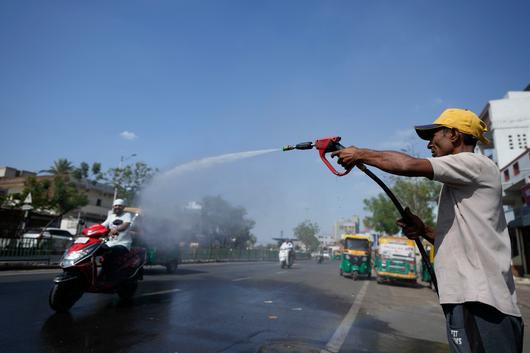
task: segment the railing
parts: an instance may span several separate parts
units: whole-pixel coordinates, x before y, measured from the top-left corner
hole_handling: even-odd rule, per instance
[[[278,251],[265,249],[239,249],[217,248],[188,248],[181,247],[170,251],[163,249],[147,248],[147,264],[164,264],[176,260],[183,263],[203,262],[242,261],[278,261]],[[49,239],[0,238],[0,261],[33,261],[58,262],[66,249],[70,243],[63,240]],[[310,254],[306,253],[296,253],[296,259],[301,260],[310,259]]]

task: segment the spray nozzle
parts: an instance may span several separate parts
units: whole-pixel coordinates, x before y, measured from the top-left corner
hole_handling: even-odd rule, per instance
[[[299,143],[295,145],[290,145],[284,146],[282,150],[284,151],[288,151],[296,149],[301,150],[305,150],[312,149],[314,146],[313,142],[312,142],[308,141],[310,142],[305,142]]]

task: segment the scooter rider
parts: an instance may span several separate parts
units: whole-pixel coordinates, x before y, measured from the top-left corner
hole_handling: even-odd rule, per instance
[[[289,240],[285,241],[284,241],[280,247],[280,250],[287,250],[288,252],[289,259],[289,263],[292,263],[292,261],[294,258],[294,247],[293,243]]]
[[[129,251],[132,243],[132,239],[129,230],[132,220],[132,215],[129,213],[124,211],[126,205],[124,199],[117,199],[113,201],[112,211],[102,225],[110,229],[109,236],[110,239],[105,243],[109,248],[105,256],[103,271],[107,276],[109,278],[113,278],[114,270],[117,266],[116,259]]]

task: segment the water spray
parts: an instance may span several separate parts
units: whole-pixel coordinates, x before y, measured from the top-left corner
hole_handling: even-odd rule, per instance
[[[326,154],[336,151],[344,149],[345,147],[339,143],[342,137],[336,136],[314,140],[316,142],[304,142],[294,145],[288,145],[283,147],[282,151],[301,150],[308,150],[313,148],[317,149],[322,160],[332,173],[338,176],[343,176],[348,174],[352,169],[347,169],[343,172],[338,172],[326,158]],[[380,186],[391,200],[401,216],[405,220],[406,224],[409,218],[403,207],[394,194],[383,181],[374,174],[362,163],[356,163],[355,166],[366,174]],[[415,242],[419,250],[425,265],[431,277],[437,293],[438,293],[437,279],[433,269],[429,261],[429,258],[420,240],[417,238]]]

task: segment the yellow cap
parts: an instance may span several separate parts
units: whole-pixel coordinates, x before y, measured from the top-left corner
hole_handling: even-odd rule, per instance
[[[446,109],[431,125],[415,126],[415,129],[419,137],[425,140],[430,140],[435,130],[441,127],[455,128],[462,133],[470,135],[481,141],[483,144],[489,144],[489,140],[482,134],[487,131],[488,131],[485,123],[472,111],[465,109],[452,108],[450,109]]]

